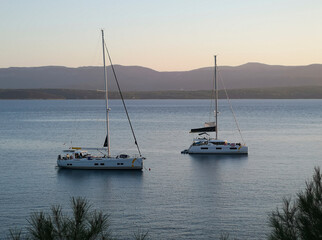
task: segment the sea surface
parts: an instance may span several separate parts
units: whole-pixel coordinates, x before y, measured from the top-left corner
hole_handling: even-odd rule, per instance
[[[244,139],[249,147],[249,156],[195,156],[179,154],[181,151],[188,148],[194,136],[188,133],[191,128],[201,127],[205,121],[211,121],[210,100],[127,100],[128,109],[142,154],[146,158],[143,171],[134,171],[59,170],[56,166],[56,160],[62,149],[72,146],[102,147],[105,137],[105,123],[104,100],[0,100],[0,239],[5,238],[10,228],[26,226],[28,218],[32,212],[49,211],[52,205],[61,204],[65,210],[70,212],[70,197],[75,196],[86,197],[91,203],[93,208],[110,214],[111,229],[115,237],[122,239],[130,239],[138,230],[147,231],[152,239],[218,239],[222,232],[229,233],[232,238],[243,239],[265,239],[270,230],[268,224],[268,215],[277,207],[281,207],[283,197],[295,197],[297,192],[305,188],[305,181],[311,179],[315,166],[322,166],[322,100],[231,100]],[[121,102],[117,100],[110,100],[110,122],[111,144],[112,154],[137,153]],[[230,142],[241,140],[228,104],[225,100],[219,100],[219,138],[226,139]]]

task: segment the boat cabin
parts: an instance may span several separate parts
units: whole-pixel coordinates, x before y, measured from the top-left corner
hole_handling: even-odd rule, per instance
[[[63,160],[74,159],[78,159],[87,158],[91,156],[87,151],[81,150],[71,149],[67,149],[69,150],[63,150],[63,153],[60,155],[58,155],[58,160]]]
[[[85,150],[73,149],[66,149],[68,150],[63,150],[62,154],[58,155],[58,160],[70,160],[79,159],[96,160],[103,160],[101,159],[108,157],[105,155],[93,155],[89,153]],[[117,159],[128,159],[132,157],[126,154],[121,154],[114,157]]]
[[[227,140],[220,140],[213,139],[209,140],[209,142],[215,145],[227,145],[228,144]]]
[[[216,145],[224,145],[235,146],[239,146],[242,144],[240,143],[228,143],[227,140],[219,140],[211,138],[200,138],[200,137],[193,140],[193,144],[191,145],[196,146],[207,145],[211,144]]]

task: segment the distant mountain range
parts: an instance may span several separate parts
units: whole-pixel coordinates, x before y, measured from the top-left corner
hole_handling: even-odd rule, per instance
[[[43,67],[22,67],[0,68],[0,89],[70,89],[91,90],[104,89],[103,72],[103,67],[88,67],[70,68],[58,66],[47,66]],[[314,64],[306,66],[285,66],[269,65],[258,63],[248,63],[243,65],[234,67],[225,66],[219,67],[219,76],[222,78],[227,89],[273,88],[280,87],[317,86],[322,86],[322,64]],[[213,67],[209,67],[188,71],[159,72],[148,68],[136,66],[127,66],[115,65],[116,72],[123,91],[175,91],[186,91],[207,90],[211,89],[213,76]],[[115,82],[110,67],[108,67],[108,78],[112,80],[108,88],[112,91],[116,90]],[[223,87],[219,80],[219,88]]]

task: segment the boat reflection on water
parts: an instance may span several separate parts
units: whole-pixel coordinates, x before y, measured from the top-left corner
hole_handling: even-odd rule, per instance
[[[192,164],[196,167],[202,168],[206,168],[214,170],[218,169],[220,167],[230,165],[239,166],[243,165],[247,162],[248,158],[248,155],[217,155],[197,154],[189,154],[189,158],[192,160]]]
[[[75,181],[79,182],[84,181],[89,181],[93,180],[97,182],[104,181],[108,181],[109,179],[113,179],[121,181],[136,181],[141,182],[142,180],[143,175],[143,171],[121,170],[106,171],[104,170],[90,170],[70,169],[66,169],[58,168],[57,173],[58,179],[63,180]]]
[[[217,155],[195,154],[191,154],[189,155],[191,166],[194,170],[195,178],[198,179],[210,178],[211,179],[216,179],[215,182],[219,181],[223,181],[223,173],[224,175],[228,172],[231,174],[239,174],[237,173],[246,166],[248,161],[248,155]]]

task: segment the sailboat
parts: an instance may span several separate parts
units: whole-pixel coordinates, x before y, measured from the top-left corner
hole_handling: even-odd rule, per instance
[[[102,35],[103,55],[104,74],[105,86],[105,94],[106,116],[106,138],[103,147],[94,148],[78,147],[70,147],[69,149],[63,150],[62,154],[58,155],[57,162],[57,166],[61,168],[76,169],[118,169],[139,170],[143,170],[143,160],[145,159],[141,154],[133,129],[121,91],[118,82],[110,56],[105,44],[104,37],[104,32],[105,31],[101,30]],[[139,155],[137,156],[132,156],[125,154],[121,154],[113,157],[110,153],[110,142],[109,119],[109,113],[110,109],[108,105],[108,100],[107,77],[105,59],[105,49],[106,49],[111,65],[113,72],[120,94],[122,101],[132,132],[138,151]],[[96,152],[95,154],[88,152],[90,151]]]
[[[243,143],[231,143],[226,140],[222,140],[218,138],[218,104],[217,69],[217,59],[214,55],[215,60],[214,73],[214,80],[215,102],[215,109],[214,113],[215,121],[213,122],[206,122],[203,127],[199,128],[191,129],[190,133],[194,133],[198,134],[196,138],[193,139],[193,142],[189,148],[189,149],[182,151],[182,153],[195,154],[248,154],[248,147]],[[215,137],[211,137],[210,132],[215,132]],[[238,125],[236,121],[237,127]]]

